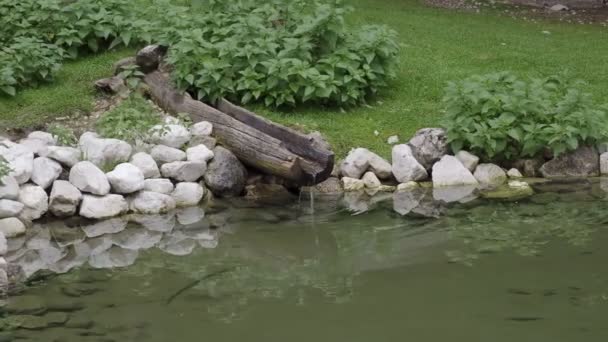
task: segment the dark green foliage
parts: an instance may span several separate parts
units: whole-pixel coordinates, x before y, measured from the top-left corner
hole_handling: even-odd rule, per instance
[[[133,143],[144,141],[150,135],[150,131],[153,127],[162,123],[161,117],[160,113],[156,112],[148,102],[140,96],[132,96],[112,110],[104,114],[96,123],[96,131],[104,137],[120,139]]]
[[[9,174],[12,170],[9,164],[3,156],[0,156],[0,185],[4,185],[3,181],[2,179]]]
[[[446,119],[444,123],[453,150],[467,149],[490,159],[511,159],[522,156],[534,156],[548,149],[555,155],[575,149],[582,144],[593,144],[608,138],[608,117],[606,108],[593,103],[590,95],[582,91],[579,83],[564,81],[561,77],[554,76],[542,79],[522,80],[509,73],[496,73],[480,76],[473,76],[462,81],[449,83],[443,101],[446,108]]]
[[[174,78],[179,87],[187,89],[201,99],[213,102],[222,96],[243,103],[260,102],[268,106],[294,105],[311,102],[341,105],[353,105],[363,102],[368,95],[375,94],[394,75],[393,70],[398,50],[395,32],[381,26],[365,26],[357,30],[348,29],[344,23],[344,15],[349,10],[336,3],[276,0],[270,2],[252,1],[228,2],[211,2],[207,12],[192,19],[190,29],[176,28],[185,25],[184,16],[177,15],[174,23],[162,26],[170,29],[158,34],[170,42],[169,61],[175,67]]]

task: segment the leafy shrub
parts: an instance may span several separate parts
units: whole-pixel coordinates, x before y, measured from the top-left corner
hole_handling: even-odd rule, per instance
[[[49,133],[50,133],[57,139],[58,145],[63,146],[77,146],[78,140],[72,129],[58,124],[54,124],[47,128]]]
[[[155,35],[172,42],[167,61],[175,67],[173,75],[178,86],[191,92],[200,99],[214,102],[221,96],[243,103],[258,101],[270,106],[293,105],[310,102],[344,105],[353,105],[363,102],[368,95],[376,93],[393,75],[398,46],[395,40],[396,32],[381,26],[366,26],[352,32],[344,23],[344,15],[349,10],[336,3],[278,0],[263,2],[253,0],[236,2],[210,2],[208,11],[190,20],[192,29],[184,29],[185,21],[183,16],[170,17],[181,22],[160,26],[169,28]]]
[[[582,144],[593,144],[608,137],[608,117],[606,109],[593,103],[590,95],[582,91],[579,83],[565,81],[561,78],[556,76],[540,79],[522,80],[512,74],[505,72],[471,77],[459,82],[449,82],[443,102],[446,108],[446,119],[444,124],[453,150],[467,149],[480,154],[487,158],[502,158],[511,159],[522,156],[533,156],[543,152],[546,147],[556,156],[566,151],[575,149]]]
[[[0,156],[0,185],[4,185],[4,184],[2,179],[9,174],[12,170],[9,164],[6,159],[2,156]]]
[[[140,96],[132,96],[112,110],[106,113],[96,122],[96,131],[104,137],[120,139],[131,142],[138,142],[145,141],[150,134],[150,131],[153,127],[162,123],[161,115],[157,112]]]

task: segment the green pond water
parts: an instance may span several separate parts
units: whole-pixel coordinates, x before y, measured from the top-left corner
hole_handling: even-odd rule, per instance
[[[81,227],[71,222],[43,224],[17,243],[25,246],[6,257],[26,268],[30,279],[21,293],[5,300],[0,341],[256,341],[547,341],[608,341],[608,196],[596,182],[561,187],[544,187],[543,192],[516,202],[493,201],[474,199],[447,204],[433,200],[430,193],[421,194],[406,210],[399,210],[403,200],[390,195],[352,198],[301,198],[274,204],[239,201],[218,204],[197,213],[178,213],[177,220],[161,216],[154,224],[141,219],[124,227],[115,222],[110,228]]]

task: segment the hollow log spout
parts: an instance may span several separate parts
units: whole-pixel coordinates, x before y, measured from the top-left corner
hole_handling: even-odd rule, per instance
[[[220,144],[230,150],[245,164],[264,173],[277,176],[291,181],[299,185],[312,185],[323,181],[329,177],[334,165],[334,154],[329,148],[328,144],[315,135],[305,135],[261,117],[241,107],[235,105],[225,100],[220,100],[216,108],[194,99],[186,93],[182,93],[173,86],[168,75],[159,71],[153,71],[145,76],[144,81],[149,87],[149,92],[154,101],[162,108],[171,114],[187,113],[194,122],[207,121],[214,125],[214,135]]]

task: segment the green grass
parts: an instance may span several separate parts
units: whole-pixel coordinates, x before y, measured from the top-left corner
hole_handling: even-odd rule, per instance
[[[95,93],[93,86],[94,81],[101,78],[110,76],[113,63],[122,58],[133,54],[134,50],[122,50],[104,53],[69,62],[63,65],[54,82],[36,88],[21,90],[14,98],[0,97],[0,128],[32,128],[41,127],[55,118],[65,116],[77,116],[92,110]]]
[[[588,89],[599,102],[608,98],[608,68],[605,61],[608,54],[608,29],[598,26],[584,26],[545,21],[538,23],[512,19],[493,13],[473,14],[427,7],[414,0],[348,0],[357,10],[350,18],[353,25],[368,23],[385,23],[399,32],[402,48],[398,78],[377,98],[369,102],[371,107],[361,107],[343,112],[338,110],[313,108],[284,112],[255,109],[272,119],[285,124],[320,131],[328,137],[340,157],[353,147],[364,146],[387,156],[391,148],[386,143],[386,138],[397,133],[404,142],[419,128],[439,125],[442,117],[440,100],[446,82],[475,74],[509,70],[523,76],[539,76],[568,71],[570,75],[589,82]],[[0,120],[10,127],[25,127],[43,123],[53,117],[90,109],[93,98],[92,82],[96,79],[109,75],[112,63],[132,51],[122,51],[93,57],[65,65],[55,84],[36,89],[24,91],[14,99],[0,99]]]

